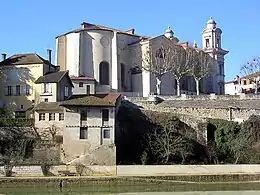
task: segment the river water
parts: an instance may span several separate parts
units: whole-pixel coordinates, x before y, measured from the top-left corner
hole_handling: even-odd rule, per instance
[[[214,184],[214,183],[209,184],[189,183],[180,183],[178,184],[161,184],[133,185],[129,184],[109,185],[96,185],[96,184],[85,186],[87,185],[71,186],[63,186],[63,188],[55,187],[45,187],[40,185],[27,187],[25,186],[21,186],[17,187],[11,186],[6,187],[2,186],[0,189],[0,195],[48,195],[77,195],[94,194],[99,195],[103,194],[110,195],[139,195],[153,195],[157,194],[162,195],[211,195],[253,195],[260,194],[260,183],[242,183],[238,184],[232,183]]]

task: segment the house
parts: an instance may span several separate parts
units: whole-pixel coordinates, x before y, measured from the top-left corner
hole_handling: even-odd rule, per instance
[[[39,131],[40,134],[45,134],[51,131],[55,131],[58,135],[62,135],[63,131],[64,123],[64,108],[59,106],[59,102],[68,99],[72,95],[72,91],[73,85],[71,81],[67,71],[59,71],[55,72],[48,73],[38,78],[35,82],[35,95],[36,93],[35,102],[35,107],[33,108],[35,121],[35,126]]]
[[[64,154],[63,159],[64,162],[68,162],[82,156],[90,155],[98,149],[104,155],[95,156],[94,158],[96,164],[111,164],[111,162],[115,163],[115,140],[116,128],[116,115],[121,101],[120,94],[94,94],[92,95],[74,95],[64,101],[58,102],[41,102],[34,108],[35,112],[35,124],[39,127],[50,128],[54,126],[57,129],[62,129],[62,131],[57,130],[57,135],[63,135],[63,140],[62,149]],[[101,159],[109,153],[107,156],[108,159]]]
[[[2,60],[0,63],[0,71],[2,72],[2,76],[0,78],[0,99],[2,101],[0,106],[6,106],[13,110],[16,117],[25,117],[26,110],[32,107],[34,103],[35,99],[36,92],[35,87],[35,80],[41,76],[48,72],[52,72],[57,71],[58,67],[51,64],[51,50],[47,50],[48,60],[43,59],[42,57],[35,53],[17,54],[11,56],[6,59],[6,54],[2,54]]]
[[[76,76],[70,76],[70,78],[74,86],[72,90],[73,95],[88,94],[95,94],[96,92],[95,85],[96,87],[96,80],[93,78],[88,77],[84,76],[74,77]]]
[[[148,72],[143,70],[143,62],[144,58],[142,54],[151,48],[155,51],[160,44],[177,44],[184,46],[185,44],[179,42],[178,38],[174,36],[174,32],[169,28],[161,35],[153,37],[148,37],[136,34],[134,29],[127,30],[125,31],[99,25],[83,22],[80,28],[63,34],[56,37],[56,43],[57,47],[56,54],[56,63],[63,71],[68,70],[71,77],[86,77],[95,79],[95,87],[96,93],[102,93],[119,92],[131,96],[147,96],[152,93],[156,93],[156,79]],[[214,19],[210,18],[207,22],[206,26],[202,33],[202,46],[201,50],[209,54],[217,61],[215,69],[215,74],[207,79],[202,89],[204,93],[209,93],[224,94],[224,57],[228,52],[222,48],[222,30],[218,28]],[[162,95],[171,95],[176,94],[176,83],[170,74],[166,74],[162,77],[161,90]],[[195,92],[195,85],[192,79],[187,85],[185,80],[179,85],[186,89],[186,93]]]
[[[68,71],[57,71],[55,72],[48,72],[38,78],[35,82],[35,103],[37,104],[41,102],[57,102],[62,101],[66,99],[72,95],[72,91],[73,85],[68,73]]]
[[[238,75],[231,81],[225,83],[225,94],[234,95],[241,93],[251,94],[254,93],[259,93],[260,89],[260,83],[259,85],[260,77],[260,72],[255,72],[257,73],[250,74],[246,76],[242,77],[239,77]],[[257,92],[256,90],[257,87]]]

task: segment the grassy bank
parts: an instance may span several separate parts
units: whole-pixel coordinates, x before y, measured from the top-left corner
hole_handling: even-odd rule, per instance
[[[252,174],[248,175],[242,174],[238,174],[234,175],[189,175],[161,176],[156,176],[134,177],[127,176],[129,177],[104,176],[100,176],[68,177],[0,177],[0,187],[15,186],[36,186],[34,187],[43,186],[58,187],[61,181],[64,187],[69,186],[75,186],[98,185],[106,186],[129,185],[140,185],[163,184],[168,185],[172,184],[176,184],[191,183],[198,184],[221,183],[247,183],[260,182],[260,174]]]
[[[255,182],[260,176],[252,175],[245,177],[234,176],[234,178],[224,177],[226,180],[219,180],[216,182],[212,182],[214,177],[216,180],[218,176],[212,176],[212,180],[208,180],[210,176],[182,176],[148,177],[82,177],[41,177],[37,178],[31,177],[0,178],[0,193],[7,193],[12,192],[12,194],[17,194],[21,195],[23,191],[26,194],[35,194],[35,192],[42,194],[52,193],[53,194],[60,194],[60,191],[81,194],[86,194],[86,192],[92,193],[108,193],[143,192],[148,192],[193,191],[228,191],[251,190],[260,190],[260,182]],[[244,179],[244,181],[236,182],[233,178],[240,179]],[[62,190],[59,186],[61,179],[63,182]],[[197,182],[199,179],[206,182]],[[250,182],[245,180],[250,179]],[[232,180],[232,183],[227,181]],[[187,182],[180,180],[186,180]],[[223,183],[217,183],[221,181]],[[194,182],[189,182],[191,180]]]

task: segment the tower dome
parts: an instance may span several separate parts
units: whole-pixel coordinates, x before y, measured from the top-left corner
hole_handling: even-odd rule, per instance
[[[164,34],[164,36],[170,39],[173,38],[174,33],[171,29],[169,25]]]
[[[211,17],[210,18],[207,22],[207,28],[213,28],[211,29],[216,28],[216,24],[215,20]]]

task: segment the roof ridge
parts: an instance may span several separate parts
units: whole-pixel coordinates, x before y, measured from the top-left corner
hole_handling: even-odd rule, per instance
[[[65,72],[63,74],[58,81],[59,83],[63,77],[69,72],[67,71],[58,71],[55,73],[61,72]]]

